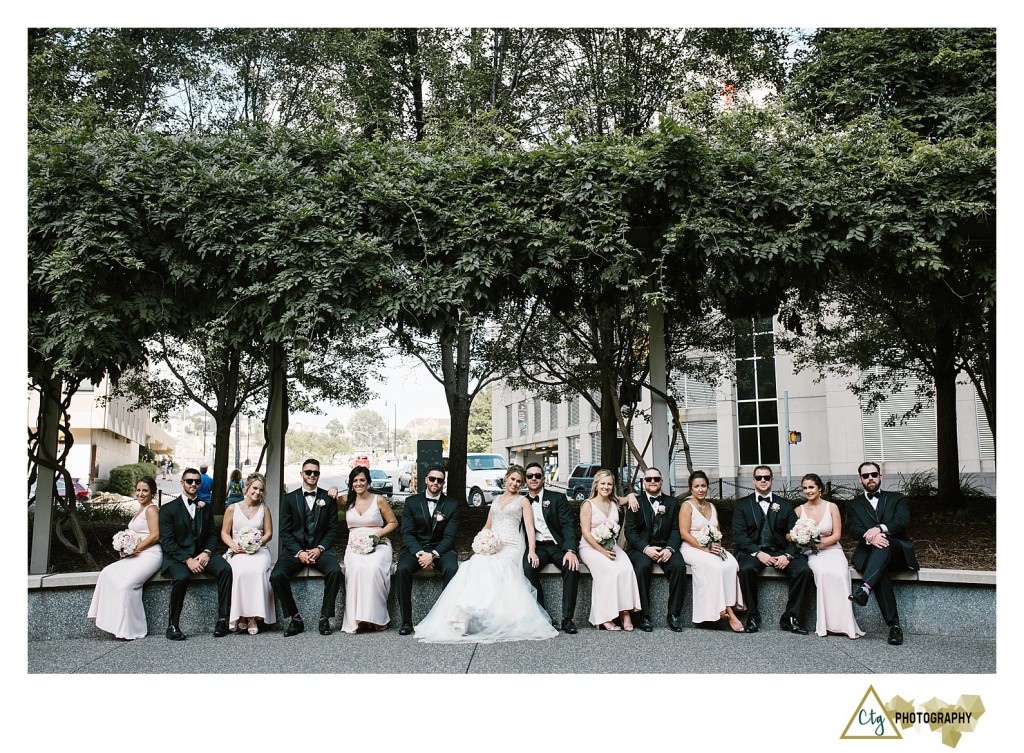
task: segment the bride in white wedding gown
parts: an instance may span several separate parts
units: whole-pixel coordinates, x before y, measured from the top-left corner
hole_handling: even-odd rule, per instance
[[[521,526],[525,526],[529,547],[528,558],[536,567],[535,540],[532,511],[526,498],[517,493],[525,479],[525,471],[519,465],[511,465],[504,477],[505,493],[493,500],[486,524],[500,540],[501,549],[492,555],[476,554],[462,564],[425,619],[414,628],[420,642],[449,643],[485,643],[526,640],[542,640],[554,637],[557,633],[548,614],[536,601],[536,591],[524,575],[523,568],[524,541]]]

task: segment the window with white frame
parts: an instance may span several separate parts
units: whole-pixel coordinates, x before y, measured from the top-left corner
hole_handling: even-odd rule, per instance
[[[579,406],[581,398],[577,396],[572,396],[568,402],[568,417],[567,426],[577,426],[579,423]]]
[[[580,440],[579,436],[572,436],[567,438],[568,440],[568,464],[570,468],[570,473],[580,462]]]
[[[558,428],[558,403],[554,402],[549,403],[550,423],[550,429],[554,430]]]
[[[777,465],[780,461],[779,432],[779,414],[776,383],[773,323],[770,316],[736,321],[736,382],[738,438],[740,465]]]

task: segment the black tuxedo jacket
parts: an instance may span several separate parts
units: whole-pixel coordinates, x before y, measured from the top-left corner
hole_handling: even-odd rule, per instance
[[[863,494],[856,497],[846,505],[846,531],[859,542],[851,558],[852,564],[858,571],[863,572],[867,557],[872,548],[863,538],[864,532],[883,523],[888,529],[887,534],[891,546],[896,546],[902,555],[903,561],[893,560],[894,569],[902,569],[902,563],[912,570],[918,570],[919,566],[913,544],[906,538],[909,521],[909,511],[906,497],[901,493],[881,491],[876,512]]]
[[[542,489],[542,514],[545,522],[558,547],[564,552],[577,552],[578,540],[573,523],[573,511],[565,495],[559,492]]]
[[[765,515],[756,499],[757,494],[751,494],[738,499],[734,506],[732,522],[732,534],[735,546],[735,552],[754,556],[763,549],[760,544],[761,530]],[[787,540],[786,536],[796,524],[797,518],[791,501],[773,493],[767,516],[771,534],[771,544],[763,550],[772,556],[788,553],[795,557],[799,551],[795,543]],[[774,504],[778,504],[779,510],[771,509]]]
[[[640,508],[635,513],[627,506],[625,510],[624,531],[629,550],[641,552],[649,546],[663,547],[667,546],[675,551],[679,551],[682,539],[679,531],[678,520],[680,501],[673,496],[662,494],[658,497],[659,504],[664,505],[665,514],[655,515],[652,506],[651,500],[645,490],[637,496]]]
[[[215,526],[212,505],[207,503],[196,509],[196,516],[199,522],[199,534],[197,538],[193,526],[193,518],[189,514],[183,499],[179,496],[159,508],[159,537],[163,555],[162,568],[164,572],[175,562],[184,562],[207,549],[212,553],[218,540],[218,532]]]
[[[427,500],[425,494],[419,493],[406,498],[401,517],[401,531],[405,549],[413,555],[420,551],[431,552],[436,551],[440,556],[453,549],[458,526],[458,502],[442,493],[436,506],[434,516],[430,516]]]
[[[336,500],[330,498],[326,491],[318,487],[316,491],[316,501],[313,508],[314,520],[314,528],[312,537],[307,536],[306,525],[307,507],[301,486],[283,497],[280,509],[280,522],[278,527],[280,536],[282,555],[293,558],[301,551],[322,546],[329,551],[333,549],[338,527],[338,509]]]

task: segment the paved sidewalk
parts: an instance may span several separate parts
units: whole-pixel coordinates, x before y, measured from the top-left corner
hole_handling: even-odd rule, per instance
[[[604,633],[584,625],[576,636],[562,634],[548,641],[457,645],[421,644],[412,637],[399,636],[396,629],[374,634],[321,636],[314,630],[286,639],[278,629],[256,636],[232,635],[215,640],[210,633],[194,635],[180,643],[168,641],[160,631],[131,643],[111,638],[29,641],[27,647],[29,674],[192,673],[237,673],[241,669],[269,673],[346,674],[440,673],[455,674],[583,673],[664,674],[728,673],[981,674],[996,672],[996,641],[917,635],[907,635],[903,647],[888,646],[883,635],[870,634],[856,641],[838,637],[797,636],[772,628],[753,635],[735,635],[722,631],[686,627],[679,635],[659,625],[653,633]],[[700,668],[686,663],[692,656],[702,656]],[[259,657],[260,668],[251,667],[254,657]]]

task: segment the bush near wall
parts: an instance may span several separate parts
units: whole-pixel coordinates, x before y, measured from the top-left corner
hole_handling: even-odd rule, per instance
[[[155,465],[148,463],[138,463],[114,467],[110,470],[105,490],[128,496],[133,496],[136,484],[139,478],[145,475],[156,477],[157,470]]]

